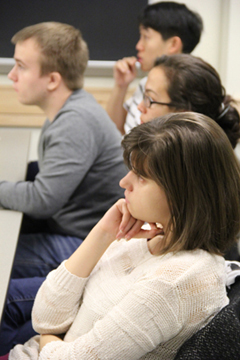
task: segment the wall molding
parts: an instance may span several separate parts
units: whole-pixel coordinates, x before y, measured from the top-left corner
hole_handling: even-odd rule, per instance
[[[112,79],[113,73],[113,67],[115,63],[115,61],[96,61],[90,60],[89,59],[87,68],[84,76],[91,77],[111,77]],[[0,58],[0,74],[3,75],[7,75],[13,66],[14,66],[15,62],[13,58]],[[145,73],[139,69],[137,77],[141,78],[145,76]]]

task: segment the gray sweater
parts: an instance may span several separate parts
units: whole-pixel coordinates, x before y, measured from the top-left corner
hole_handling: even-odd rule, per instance
[[[33,182],[22,181],[16,183],[0,181],[0,205],[6,208],[19,211],[38,219],[47,219],[52,233],[76,236],[83,239],[91,229],[107,210],[119,197],[123,197],[123,191],[119,185],[119,181],[127,172],[122,156],[121,141],[121,136],[117,129],[106,113],[90,94],[82,89],[73,92],[53,121],[46,120],[41,133],[38,150],[40,171]]]

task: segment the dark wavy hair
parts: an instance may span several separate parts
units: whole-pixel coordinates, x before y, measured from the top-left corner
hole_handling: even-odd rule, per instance
[[[170,1],[163,1],[150,5],[144,8],[139,15],[138,20],[139,25],[141,25],[145,27],[149,27],[160,33],[163,39],[166,40],[174,36],[180,37],[183,46],[182,53],[191,53],[196,46],[199,42],[203,28],[203,23],[201,18],[199,14],[190,10],[186,5]]]
[[[234,101],[231,96],[226,95],[225,89],[222,84],[218,73],[212,66],[200,58],[187,54],[178,54],[170,56],[164,55],[157,59],[154,66],[162,68],[168,81],[168,87],[167,92],[173,104],[173,111],[192,111],[201,113],[213,119],[220,125],[227,135],[234,149],[240,136],[240,124],[239,113],[233,105]]]
[[[227,137],[223,130],[211,119],[202,114],[190,112],[168,114],[134,128],[123,139],[122,144],[124,151],[124,159],[129,169],[134,171],[141,176],[154,180],[159,186],[163,188],[167,197],[171,215],[171,219],[163,239],[164,246],[162,253],[173,251],[203,249],[216,254],[223,254],[233,244],[240,229],[240,166]],[[171,231],[170,242],[167,236]]]

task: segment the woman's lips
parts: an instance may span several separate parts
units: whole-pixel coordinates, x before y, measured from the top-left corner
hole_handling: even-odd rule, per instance
[[[129,204],[129,202],[126,196],[126,191],[124,194],[126,203]]]

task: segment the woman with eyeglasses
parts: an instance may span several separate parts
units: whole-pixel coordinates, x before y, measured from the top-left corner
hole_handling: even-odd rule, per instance
[[[239,114],[235,107],[232,106],[233,100],[229,95],[227,95],[216,70],[206,62],[199,58],[186,54],[179,54],[170,56],[165,55],[157,59],[153,68],[148,74],[143,101],[139,104],[138,108],[141,112],[141,122],[144,123],[149,121],[156,117],[174,112],[191,111],[203,114],[210,117],[220,125],[227,135],[234,149],[240,136]]]

